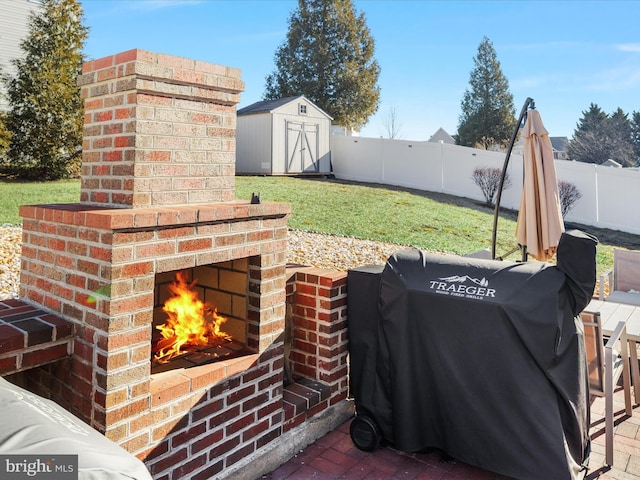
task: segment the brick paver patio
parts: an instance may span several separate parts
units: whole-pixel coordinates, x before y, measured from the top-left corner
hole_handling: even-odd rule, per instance
[[[303,480],[307,479],[328,480],[342,479],[347,480],[365,479],[467,480],[506,480],[506,477],[471,466],[446,457],[439,452],[408,454],[389,448],[382,448],[370,453],[362,452],[355,447],[349,435],[349,420],[338,428],[316,441],[270,474],[263,476],[263,480]],[[601,479],[630,480],[640,479],[640,405],[634,405],[634,414],[631,418],[624,414],[623,390],[619,387],[614,396],[615,427],[614,446],[614,465],[611,469],[604,467],[605,440],[604,429],[604,398],[591,397],[591,422],[592,450],[587,480]]]

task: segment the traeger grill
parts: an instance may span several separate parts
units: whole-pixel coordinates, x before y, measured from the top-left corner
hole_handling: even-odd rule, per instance
[[[348,272],[348,325],[351,366],[350,382],[357,414],[351,425],[351,439],[362,450],[373,450],[384,441],[405,452],[417,452],[436,447],[456,459],[501,474],[521,479],[583,479],[589,454],[589,395],[586,360],[580,320],[576,318],[592,297],[596,276],[595,263],[596,239],[579,231],[564,233],[557,251],[557,265],[535,262],[518,263],[426,254],[418,250],[399,251],[390,257],[385,267],[362,267]]]

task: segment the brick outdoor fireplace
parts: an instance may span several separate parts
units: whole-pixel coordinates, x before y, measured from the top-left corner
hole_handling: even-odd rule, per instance
[[[72,353],[62,360],[39,367],[14,366],[14,380],[60,403],[117,443],[143,459],[156,479],[169,479],[222,477],[261,464],[255,460],[264,451],[272,450],[284,436],[303,437],[297,429],[340,408],[339,421],[351,412],[346,405],[346,274],[307,268],[286,268],[288,205],[235,199],[235,110],[243,84],[237,69],[139,50],[132,50],[86,63],[79,81],[86,104],[80,203],[73,204],[22,206],[23,240],[20,301],[5,303],[10,308],[34,308],[73,325]],[[157,368],[152,360],[152,343],[166,289],[179,271],[197,283],[195,287],[229,319],[227,327],[237,346],[233,354],[209,361],[177,358]],[[285,385],[285,376],[293,378],[294,383]]]

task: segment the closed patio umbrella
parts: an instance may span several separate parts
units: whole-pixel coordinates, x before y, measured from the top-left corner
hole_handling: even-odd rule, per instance
[[[548,260],[555,254],[561,235],[564,231],[564,224],[561,212],[556,173],[552,146],[546,129],[537,110],[533,109],[527,113],[527,117],[522,134],[524,138],[524,179],[523,188],[516,228],[516,237],[519,244],[526,248],[526,253],[536,259],[542,261]]]

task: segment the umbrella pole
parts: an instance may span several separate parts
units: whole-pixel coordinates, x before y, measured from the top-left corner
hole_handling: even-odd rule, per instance
[[[496,249],[497,227],[499,215],[500,203],[504,184],[508,165],[511,153],[515,143],[518,133],[529,107],[535,108],[535,104],[532,98],[528,97],[525,101],[514,129],[507,152],[501,175],[500,181],[495,204],[492,239],[492,259],[496,259]],[[523,252],[523,261],[526,261],[526,246]]]

